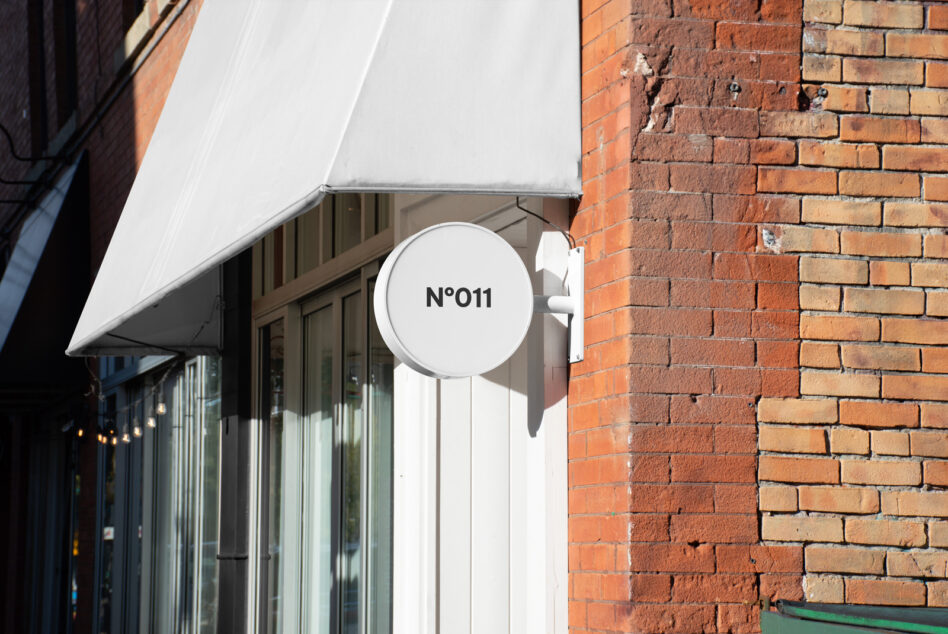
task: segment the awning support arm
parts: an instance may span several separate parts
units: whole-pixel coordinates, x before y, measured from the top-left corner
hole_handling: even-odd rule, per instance
[[[568,314],[568,359],[570,363],[582,361],[584,357],[584,246],[571,249],[568,253],[566,278],[565,284],[568,296],[534,296],[534,313],[540,313]]]

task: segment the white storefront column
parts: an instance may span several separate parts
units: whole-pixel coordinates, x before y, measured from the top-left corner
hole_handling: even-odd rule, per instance
[[[567,628],[567,579],[566,338],[565,315],[536,315],[526,340],[508,362],[480,377],[439,381],[421,376],[403,365],[395,367],[394,498],[394,631],[398,633],[565,632]],[[518,211],[510,199],[487,197],[405,197],[396,202],[396,241],[438,221],[461,220],[477,222],[497,231],[516,248],[533,274],[535,294],[562,295],[568,245],[559,233]],[[566,202],[531,200],[526,206],[565,227],[567,221]]]

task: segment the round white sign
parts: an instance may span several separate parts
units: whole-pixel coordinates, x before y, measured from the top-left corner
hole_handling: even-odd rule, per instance
[[[383,338],[394,354],[408,366],[426,375],[438,378],[466,377],[485,373],[507,360],[517,349],[527,333],[533,315],[533,293],[531,281],[523,262],[512,247],[494,232],[474,224],[450,222],[429,227],[400,243],[385,261],[379,274],[374,294],[376,319]]]

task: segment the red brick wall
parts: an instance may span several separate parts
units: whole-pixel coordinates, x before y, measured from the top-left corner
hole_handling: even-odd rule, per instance
[[[942,187],[948,154],[948,96],[943,59],[948,58],[947,7],[937,3],[807,1],[804,8],[803,78],[815,127],[784,130],[783,135],[796,137],[796,158],[789,152],[779,162],[797,163],[798,184],[778,176],[767,181],[773,190],[804,193],[800,227],[773,227],[772,250],[800,252],[801,401],[765,400],[758,409],[763,539],[805,543],[806,596],[813,601],[948,606],[948,523],[937,519],[948,517],[948,405],[948,380],[944,345],[948,340],[947,305],[948,265],[944,264],[948,211]],[[766,173],[789,175],[782,167]]]
[[[760,598],[945,605],[946,593],[946,497],[947,418],[939,401],[948,400],[942,345],[948,341],[940,288],[948,284],[943,235],[948,209],[942,210],[944,153],[948,92],[941,93],[948,43],[927,30],[948,26],[939,3],[842,1],[584,0],[582,6],[584,196],[572,226],[587,248],[587,359],[572,368],[570,387],[570,626],[578,631],[665,632],[756,631]]]

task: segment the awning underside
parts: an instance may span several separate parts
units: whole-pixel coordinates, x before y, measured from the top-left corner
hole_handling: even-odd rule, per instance
[[[32,281],[36,269],[43,254],[75,175],[78,166],[78,162],[65,170],[39,204],[23,222],[22,227],[13,251],[0,279],[0,352],[4,347],[8,336]]]
[[[161,117],[71,343],[69,354],[129,354],[148,347],[107,336],[110,331],[142,342],[195,351],[216,343],[217,323],[207,324],[208,309],[216,302],[216,267],[276,226],[311,207],[328,191],[406,191],[578,196],[580,147],[578,7],[570,0],[205,0]],[[200,288],[179,293],[200,277]]]

